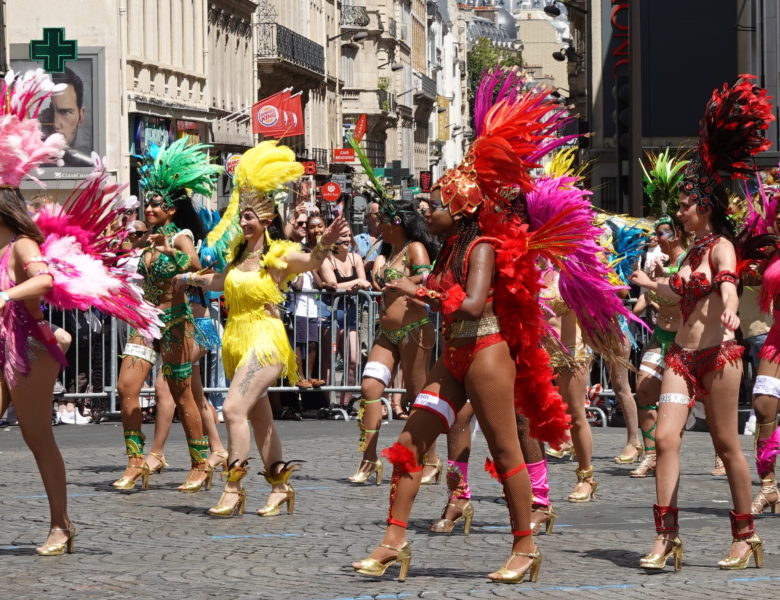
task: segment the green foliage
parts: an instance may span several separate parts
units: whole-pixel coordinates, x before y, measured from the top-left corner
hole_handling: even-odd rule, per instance
[[[469,101],[472,101],[478,88],[482,76],[485,71],[496,66],[503,67],[522,66],[522,52],[506,48],[496,47],[490,39],[482,37],[477,40],[469,51],[467,57],[468,89]]]

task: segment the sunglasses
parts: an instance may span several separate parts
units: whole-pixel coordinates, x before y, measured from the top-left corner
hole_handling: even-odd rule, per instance
[[[135,237],[140,237],[144,236],[147,232],[148,231],[136,231],[132,232],[128,235]]]
[[[297,223],[296,221],[296,226],[299,227],[306,226],[306,221],[298,221]]]

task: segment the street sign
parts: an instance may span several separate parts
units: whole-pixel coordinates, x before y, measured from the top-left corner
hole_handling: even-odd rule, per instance
[[[317,170],[317,166],[315,161],[303,161],[302,164],[304,168],[304,175],[316,175]]]
[[[422,192],[421,188],[419,187],[414,186],[409,188],[408,188],[410,192],[414,194],[418,194]]]
[[[337,173],[331,175],[331,181],[337,184],[341,187],[343,193],[352,193],[352,188],[351,175],[344,173]]]
[[[45,70],[51,73],[61,73],[65,71],[65,61],[76,61],[78,58],[78,46],[77,41],[65,39],[65,28],[43,28],[43,39],[39,40],[31,40],[29,46],[29,56],[32,61],[42,61]]]
[[[330,182],[323,185],[321,191],[323,199],[329,202],[336,202],[340,197],[342,193],[341,187],[336,183]]]
[[[350,148],[337,148],[333,150],[333,159],[332,159],[334,163],[352,163],[355,159],[355,153],[354,149]]]
[[[410,171],[406,168],[402,168],[402,162],[397,160],[388,164],[384,169],[384,176],[390,179],[393,185],[401,185],[402,181],[410,176]]]

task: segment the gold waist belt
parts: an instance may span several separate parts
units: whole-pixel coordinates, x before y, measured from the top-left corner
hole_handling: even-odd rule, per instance
[[[482,317],[478,320],[462,320],[456,321],[448,328],[447,335],[447,339],[480,337],[500,332],[500,327],[497,316]]]

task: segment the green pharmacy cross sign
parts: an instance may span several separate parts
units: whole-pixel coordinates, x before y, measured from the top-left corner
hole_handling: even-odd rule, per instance
[[[43,28],[43,40],[31,40],[29,45],[30,51],[30,59],[36,61],[42,61],[46,71],[53,73],[60,73],[65,71],[65,61],[74,61],[78,59],[77,41],[65,39],[65,28]]]

